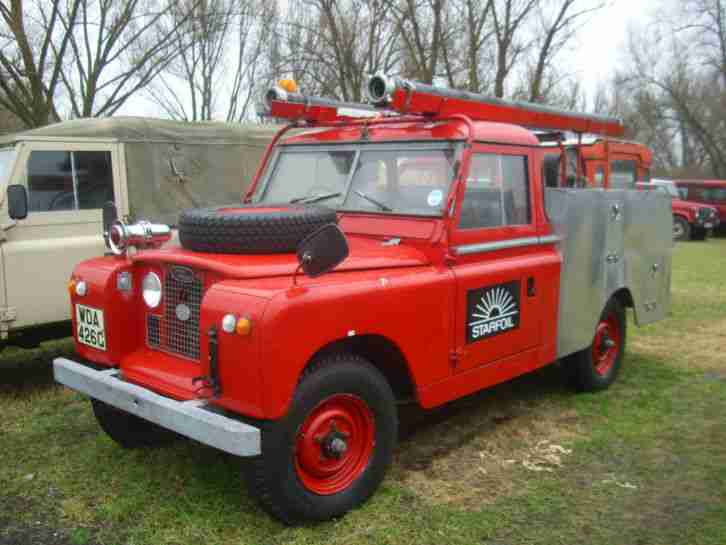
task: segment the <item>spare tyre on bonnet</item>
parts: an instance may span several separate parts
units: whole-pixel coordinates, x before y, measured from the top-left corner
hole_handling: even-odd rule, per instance
[[[337,216],[335,210],[313,205],[275,204],[262,206],[233,204],[228,206],[185,210],[181,213],[178,226],[180,243],[184,248],[199,252],[235,254],[274,253],[293,253],[303,239],[324,225],[337,222]]]

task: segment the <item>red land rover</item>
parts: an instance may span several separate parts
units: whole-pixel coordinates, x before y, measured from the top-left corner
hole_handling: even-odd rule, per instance
[[[654,180],[646,184],[638,184],[638,188],[662,191],[671,197],[673,216],[673,235],[675,240],[705,240],[709,230],[717,228],[720,223],[718,211],[715,207],[707,206],[692,201],[681,199],[681,195],[674,182],[667,180]]]
[[[670,200],[659,192],[545,189],[541,176],[545,152],[529,128],[558,128],[619,136],[623,129],[617,120],[492,99],[378,75],[371,79],[369,92],[377,108],[350,105],[300,95],[292,88],[274,91],[269,98],[270,113],[313,131],[285,139],[284,128],[271,145],[244,203],[183,212],[178,223],[181,246],[158,247],[169,235],[169,227],[142,221],[132,225],[117,221],[107,227],[112,254],[78,264],[69,283],[78,357],[54,360],[55,380],[90,396],[100,427],[123,447],[158,444],[180,434],[250,460],[246,473],[251,490],[269,512],[287,522],[329,519],[365,502],[382,481],[397,442],[397,404],[410,401],[428,409],[560,360],[567,378],[580,391],[604,390],[615,381],[625,355],[627,307],[633,308],[636,322],[643,325],[665,317],[669,309],[672,241]]]
[[[720,231],[726,230],[726,180],[675,180],[674,182],[683,198],[687,200],[705,204],[713,207],[718,210],[720,221]]]

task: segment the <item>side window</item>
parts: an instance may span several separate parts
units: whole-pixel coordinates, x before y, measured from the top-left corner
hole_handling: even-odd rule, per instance
[[[688,200],[688,195],[689,191],[687,187],[677,186],[677,188],[679,195],[680,199],[684,200]]]
[[[113,178],[111,164],[111,155],[109,151],[32,151],[27,164],[27,178],[29,197],[29,211],[34,212],[61,211],[91,209],[100,209],[108,200],[114,200],[113,191]]]
[[[716,188],[704,188],[702,194],[702,200],[707,203],[716,204],[726,203],[726,189]]]
[[[610,173],[610,180],[609,187],[612,189],[633,189],[635,186],[637,175],[636,161],[632,160],[614,160],[611,162]]]
[[[477,154],[472,157],[470,172],[466,185],[465,195],[461,205],[461,218],[459,227],[465,229],[486,228],[513,225],[525,225],[531,223],[531,216],[526,157],[494,154]]]
[[[603,187],[605,176],[605,170],[603,166],[598,166],[596,169],[594,177],[594,182],[596,187]]]

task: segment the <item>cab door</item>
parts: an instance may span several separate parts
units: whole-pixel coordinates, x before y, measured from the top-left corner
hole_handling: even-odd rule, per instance
[[[29,212],[26,219],[17,221],[13,227],[5,232],[6,238],[1,245],[8,307],[13,310],[15,318],[10,324],[10,329],[61,322],[70,319],[67,289],[68,280],[73,269],[79,261],[104,254],[102,231],[102,208],[104,203],[114,199],[120,188],[114,187],[117,178],[118,146],[114,144],[32,142],[23,144],[10,183],[25,185],[28,191]]]
[[[454,336],[456,371],[461,371],[492,363],[541,345],[540,302],[539,294],[542,289],[541,257],[538,253],[539,240],[529,177],[534,172],[533,155],[530,149],[518,147],[474,145],[469,175],[454,218],[455,224],[451,236],[456,256],[452,269],[456,279],[455,326]]]

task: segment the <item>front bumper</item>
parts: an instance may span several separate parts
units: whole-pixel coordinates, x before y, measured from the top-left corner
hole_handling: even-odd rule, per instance
[[[56,358],[53,362],[54,377],[56,381],[68,387],[105,403],[210,446],[238,456],[255,456],[261,453],[261,434],[258,428],[221,414],[203,400],[177,401],[157,394],[143,387],[126,382],[120,378],[119,369],[112,369],[99,371],[65,358]]]

